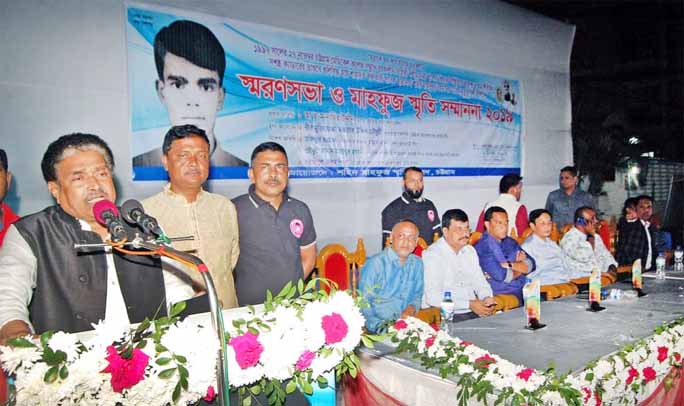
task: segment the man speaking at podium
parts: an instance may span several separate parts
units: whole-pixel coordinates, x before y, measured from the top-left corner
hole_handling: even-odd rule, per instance
[[[42,172],[48,188],[57,204],[21,219],[8,230],[3,246],[0,250],[0,344],[11,338],[33,333],[39,334],[51,329],[72,332],[91,330],[91,324],[105,318],[124,323],[141,322],[146,316],[166,316],[165,287],[159,260],[150,256],[131,256],[101,248],[78,250],[73,247],[78,243],[101,243],[109,238],[108,230],[97,222],[93,213],[93,204],[102,200],[114,201],[116,197],[112,174],[114,161],[111,150],[105,142],[95,135],[77,133],[63,136],[50,144],[41,161]]]

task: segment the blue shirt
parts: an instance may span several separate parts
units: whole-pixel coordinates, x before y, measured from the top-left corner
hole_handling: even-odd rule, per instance
[[[507,237],[500,241],[491,236],[487,231],[482,236],[482,237],[475,246],[479,259],[480,265],[488,280],[494,294],[515,294],[520,300],[522,297],[522,289],[527,279],[523,276],[513,279],[507,267],[501,267],[501,262],[515,262],[517,253],[523,251],[514,239]],[[529,271],[532,272],[535,268],[535,264],[534,259],[526,252]]]
[[[366,327],[371,331],[375,331],[382,322],[388,320],[395,320],[399,318],[403,310],[409,305],[413,305],[415,309],[419,311],[423,292],[423,264],[420,258],[412,254],[407,258],[403,265],[400,264],[399,257],[389,246],[381,252],[368,259],[361,271],[359,290],[371,306],[361,310],[366,319]]]
[[[580,207],[585,206],[594,207],[593,197],[587,192],[576,187],[571,195],[567,195],[561,188],[550,192],[547,198],[545,209],[550,212],[554,221],[557,225],[559,230],[566,224],[574,224],[574,212]]]
[[[568,282],[570,278],[570,272],[566,270],[563,261],[563,254],[559,245],[550,239],[545,240],[534,234],[533,234],[523,242],[522,248],[535,259],[536,266],[536,270],[528,275],[529,278],[538,279],[541,285],[548,285]]]

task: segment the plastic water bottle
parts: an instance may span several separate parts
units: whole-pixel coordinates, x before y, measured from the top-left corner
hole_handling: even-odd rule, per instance
[[[664,254],[665,253],[660,252],[656,260],[656,279],[659,280],[664,280],[665,278],[665,272],[666,260]]]
[[[454,309],[454,305],[451,294],[451,291],[445,291],[443,299],[440,306],[441,320],[440,329],[444,331],[448,332],[448,323],[451,319],[453,315]]]
[[[681,245],[678,245],[675,250],[674,255],[674,270],[679,272],[684,271],[684,250],[683,250]]]

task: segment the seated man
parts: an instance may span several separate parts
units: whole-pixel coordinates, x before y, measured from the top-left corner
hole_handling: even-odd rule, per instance
[[[41,162],[42,171],[49,191],[58,203],[37,213],[25,217],[10,226],[0,252],[0,342],[34,332],[39,334],[49,330],[76,332],[93,329],[91,324],[105,318],[121,323],[141,322],[145,317],[166,315],[164,280],[159,260],[149,256],[134,256],[106,249],[75,250],[74,243],[101,243],[109,238],[109,231],[97,222],[93,213],[93,205],[100,200],[116,200],[116,194],[112,174],[114,162],[111,150],[98,136],[87,134],[70,134],[62,137],[50,144]]]
[[[433,244],[423,253],[424,275],[425,282],[423,300],[423,307],[440,307],[445,291],[451,292],[454,305],[454,321],[459,321],[491,315],[495,304],[491,288],[484,276],[475,249],[469,244],[470,228],[467,214],[459,209],[453,209],[445,212],[442,217],[443,237]]]
[[[8,168],[8,159],[6,153],[3,149],[0,149],[0,248],[1,246],[5,235],[10,225],[17,221],[19,218],[6,203],[3,202],[11,184],[12,174]]]
[[[367,260],[360,273],[359,291],[369,303],[370,307],[362,309],[368,330],[376,332],[383,322],[415,315],[420,306],[423,293],[423,264],[420,258],[412,254],[417,244],[419,232],[416,224],[409,220],[400,220],[392,229],[390,236],[390,246]]]
[[[603,272],[615,272],[617,269],[617,263],[605,246],[602,240],[596,233],[595,226],[598,222],[595,211],[591,207],[583,206],[576,210],[575,215],[575,224],[562,238],[560,245],[563,255],[564,264],[569,273],[571,278],[589,277],[593,269],[596,268]]]
[[[493,294],[511,294],[516,296],[522,304],[522,289],[526,282],[526,277],[524,276],[535,269],[534,259],[523,251],[515,240],[507,236],[508,228],[508,218],[506,210],[498,206],[492,206],[485,211],[484,218],[485,233],[475,246],[479,259],[480,265],[492,288]]]
[[[531,278],[539,280],[541,285],[550,285],[568,282],[570,278],[570,274],[566,269],[563,262],[563,254],[558,244],[550,239],[553,225],[551,214],[547,209],[537,209],[530,212],[529,221],[529,225],[533,232],[522,244],[523,249],[534,258],[536,265],[536,270],[528,275]]]
[[[653,210],[653,202],[651,196],[643,195],[636,198],[627,199],[625,203],[624,212],[624,217],[619,220],[618,225],[618,237],[616,255],[617,262],[621,265],[631,265],[637,259],[641,259],[642,266],[644,270],[648,270],[655,269],[655,260],[657,256],[656,245],[656,226],[652,224]]]

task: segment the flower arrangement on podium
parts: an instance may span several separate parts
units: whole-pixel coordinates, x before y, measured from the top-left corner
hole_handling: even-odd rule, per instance
[[[618,404],[637,404],[646,393],[648,386],[663,382],[666,390],[672,387],[674,378],[681,374],[684,349],[684,318],[663,325],[657,328],[654,335],[627,346],[617,352],[593,361],[577,373],[558,376],[552,367],[542,371],[514,364],[471,343],[451,336],[415,318],[410,318],[396,321],[388,330],[392,341],[398,344],[397,352],[407,352],[425,367],[438,370],[443,379],[449,377],[456,381],[459,387],[457,404],[465,406],[475,399],[487,403],[494,400],[494,404],[529,405],[587,405],[596,406]]]
[[[144,321],[136,327],[115,324],[102,321],[96,324],[91,338],[80,341],[77,335],[61,332],[47,332],[34,339],[22,338],[10,340],[9,345],[0,348],[0,361],[5,371],[15,375],[17,404],[24,405],[69,404],[139,404],[152,405],[185,404],[214,398],[216,383],[216,363],[219,346],[217,337],[211,326],[199,324],[188,319],[180,321],[178,316],[185,307],[184,302],[173,305],[168,317]],[[254,397],[263,393],[271,405],[283,404],[288,393],[298,390],[311,395],[314,383],[324,388],[327,384],[323,374],[334,369],[338,375],[349,373],[356,376],[359,360],[354,351],[361,341],[370,346],[380,338],[363,334],[364,319],[359,310],[360,301],[351,297],[347,292],[333,290],[329,293],[315,289],[318,279],[308,283],[288,284],[274,297],[269,291],[262,311],[250,308],[247,316],[233,320],[226,326],[228,377],[232,391],[238,391],[242,405],[249,405]]]

